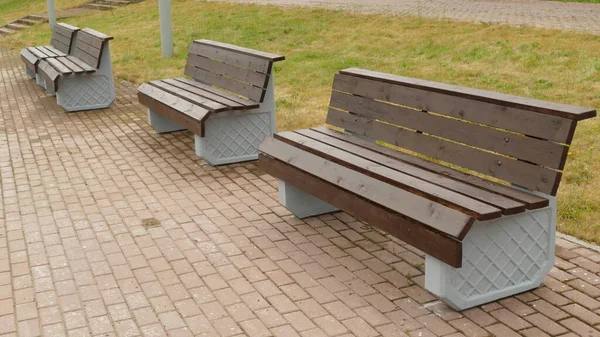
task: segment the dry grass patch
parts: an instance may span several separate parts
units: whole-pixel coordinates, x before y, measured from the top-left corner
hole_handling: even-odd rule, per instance
[[[148,80],[182,75],[188,47],[192,39],[207,38],[286,55],[287,60],[276,65],[276,91],[279,130],[302,128],[323,124],[334,72],[347,67],[360,67],[385,72],[588,107],[600,107],[600,36],[536,29],[414,18],[404,18],[382,15],[360,15],[322,9],[284,8],[177,0],[172,3],[176,45],[174,59],[161,60],[158,16],[156,2],[148,1],[118,9],[111,13],[101,13],[88,17],[75,18],[67,21],[82,27],[88,26],[115,36],[112,46],[115,73],[119,78],[138,83]],[[600,243],[600,157],[598,153],[600,137],[600,118],[582,122],[578,127],[559,195],[560,231]],[[51,33],[39,27],[19,34],[13,45],[46,43]]]
[[[46,2],[45,0],[0,0],[0,25],[10,22],[30,14],[38,14],[47,11]],[[82,4],[90,0],[55,0],[56,10],[71,8]]]

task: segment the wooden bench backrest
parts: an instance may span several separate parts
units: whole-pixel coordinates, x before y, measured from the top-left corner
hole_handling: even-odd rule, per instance
[[[108,41],[113,39],[113,37],[104,34],[88,28],[84,28],[77,33],[74,56],[75,56],[94,68],[99,69],[102,54],[108,43]]]
[[[268,53],[218,42],[206,40],[196,40],[191,43],[184,74],[200,82],[223,89],[256,102],[262,102],[264,98],[271,73],[273,62],[284,60],[283,56]]]
[[[556,194],[577,121],[595,116],[595,110],[525,98],[358,69],[345,69],[335,76],[327,123],[354,133],[417,153],[428,159],[454,165],[533,190],[552,195]]]
[[[69,54],[72,45],[75,37],[76,32],[80,30],[80,28],[70,25],[63,23],[57,23],[54,27],[54,29],[51,41],[51,45],[64,53]]]

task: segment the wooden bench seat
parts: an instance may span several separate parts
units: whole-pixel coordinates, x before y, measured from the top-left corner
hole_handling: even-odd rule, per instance
[[[327,123],[338,130],[324,127],[278,133],[265,139],[260,147],[259,167],[280,180],[280,201],[300,218],[316,215],[340,209],[414,246],[427,254],[426,287],[456,309],[463,309],[536,287],[553,265],[556,216],[556,194],[577,121],[595,116],[595,110],[569,106],[357,69],[346,69],[335,75]]]
[[[88,28],[84,28],[77,33],[75,38],[74,47],[71,54],[42,59],[38,62],[37,73],[41,78],[43,86],[50,92],[57,95],[57,103],[68,111],[75,111],[106,108],[113,102],[115,97],[110,52],[108,44],[112,37]]]
[[[138,96],[140,103],[148,107],[149,121],[155,130],[162,133],[188,129],[196,135],[196,153],[212,165],[217,165],[257,159],[257,146],[265,135],[272,134],[275,126],[272,64],[285,58],[282,56],[208,40],[195,40],[191,45],[184,74],[193,79],[179,78],[152,81],[142,84],[138,89]]]
[[[80,28],[64,23],[57,23],[54,28],[50,46],[40,46],[24,48],[21,52],[21,57],[24,63],[27,74],[32,78],[36,78],[37,66],[40,61],[48,58],[63,57],[69,55],[73,47],[76,34],[80,29]]]

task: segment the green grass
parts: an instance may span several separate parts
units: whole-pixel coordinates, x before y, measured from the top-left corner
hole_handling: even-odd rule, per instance
[[[588,107],[600,107],[600,36],[560,31],[413,18],[404,18],[382,15],[360,15],[321,9],[272,7],[174,0],[172,4],[175,44],[175,57],[167,60],[161,58],[157,7],[155,1],[147,1],[108,12],[67,20],[83,28],[88,26],[116,37],[111,43],[114,70],[117,77],[136,83],[152,79],[181,76],[190,40],[206,38],[286,55],[287,60],[276,65],[276,87],[278,130],[286,130],[316,126],[324,123],[334,73],[342,68],[358,67],[408,76]],[[600,169],[600,118],[579,123],[559,193],[559,230],[600,244]],[[40,26],[18,34],[10,43],[15,47],[49,42],[50,32],[44,27]]]

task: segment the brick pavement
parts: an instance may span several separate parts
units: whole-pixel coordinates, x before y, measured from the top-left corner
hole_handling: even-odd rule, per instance
[[[423,290],[423,253],[369,228],[342,213],[299,221],[277,203],[275,180],[259,171],[253,163],[212,168],[194,155],[193,138],[187,131],[158,136],[147,123],[144,109],[137,102],[133,85],[118,84],[118,100],[110,109],[69,114],[62,111],[49,96],[25,76],[17,52],[0,49],[0,289],[0,336],[288,336],[359,336],[496,336],[600,335],[600,253],[558,239],[556,267],[540,289],[488,305],[458,313],[439,303],[435,297]]]
[[[241,3],[252,3],[268,5],[287,6],[323,7],[327,8],[348,10],[363,13],[380,13],[398,15],[408,15],[464,21],[507,24],[515,26],[530,26],[544,28],[579,31],[600,34],[600,4],[590,3],[580,3],[538,0],[371,0],[367,1],[361,0],[212,0]]]

